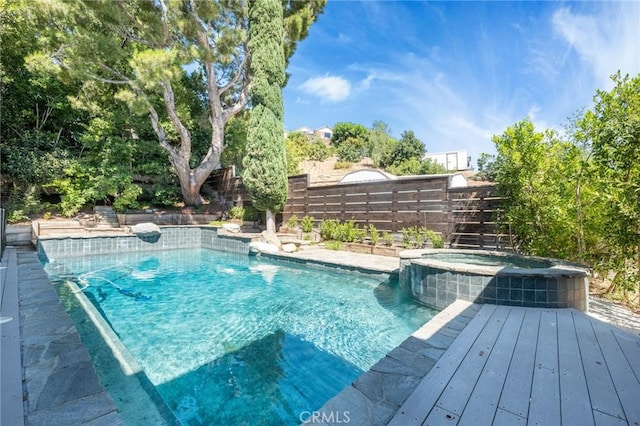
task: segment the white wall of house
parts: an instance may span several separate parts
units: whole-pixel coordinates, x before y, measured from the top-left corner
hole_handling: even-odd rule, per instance
[[[445,167],[448,171],[458,171],[470,169],[469,168],[467,150],[459,150],[457,151],[453,151],[433,153],[429,153],[425,154],[424,159],[430,159]]]

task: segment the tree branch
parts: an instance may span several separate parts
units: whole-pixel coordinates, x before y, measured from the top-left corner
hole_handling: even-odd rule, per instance
[[[191,140],[189,131],[182,123],[177,113],[175,106],[175,96],[170,81],[166,80],[160,83],[163,88],[163,97],[168,115],[172,123],[180,135],[181,142],[180,155],[187,159],[191,151]]]
[[[245,54],[244,55],[236,73],[230,81],[226,85],[222,86],[219,90],[220,96],[224,93],[230,88],[234,86],[240,78],[246,78],[246,67],[248,62],[249,54],[246,45],[244,43],[243,48]]]

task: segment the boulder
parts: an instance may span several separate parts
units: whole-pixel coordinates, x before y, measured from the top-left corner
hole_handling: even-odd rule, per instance
[[[131,232],[138,235],[161,234],[161,231],[157,224],[151,223],[142,223],[131,226]]]
[[[278,253],[280,249],[276,246],[272,244],[264,242],[258,241],[254,241],[249,244],[249,247],[250,251],[254,252],[265,253]]]
[[[298,250],[295,244],[291,243],[286,243],[288,244],[283,244],[281,248],[283,252],[288,253],[292,253]]]

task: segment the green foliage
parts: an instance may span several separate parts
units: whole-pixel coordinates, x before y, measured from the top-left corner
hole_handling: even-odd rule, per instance
[[[338,220],[333,219],[329,220],[323,220],[320,225],[320,234],[322,239],[328,241],[337,239],[336,237],[338,234],[338,227],[341,221]]]
[[[174,182],[167,183],[163,182],[156,182],[153,183],[149,194],[146,194],[152,204],[156,206],[175,206],[180,200],[179,186]]]
[[[350,169],[353,165],[353,164],[349,162],[345,162],[339,161],[334,164],[334,169],[338,170],[341,169]]]
[[[401,228],[402,238],[402,246],[405,248],[412,249],[423,248],[427,242],[431,242],[433,248],[444,248],[444,240],[432,230],[425,227],[415,227]]]
[[[236,220],[244,220],[244,219],[246,212],[245,208],[241,206],[234,206],[229,209],[228,213],[230,218]]]
[[[578,206],[575,196],[576,180],[582,159],[582,153],[573,144],[561,141],[554,131],[536,132],[530,119],[525,119],[508,128],[502,135],[493,138],[498,154],[496,160],[496,176],[499,194],[503,197],[501,222],[504,230],[510,230],[514,236],[514,241],[518,249],[526,254],[564,258],[571,257],[577,253],[579,244],[576,219]]]
[[[244,209],[244,213],[241,218],[245,221],[258,222],[262,221],[263,217],[263,213],[252,206],[248,205],[250,206],[245,207]]]
[[[34,76],[44,76],[40,80],[63,81],[82,86],[80,97],[76,92],[60,97],[94,116],[104,108],[105,98],[92,96],[109,84],[114,85],[106,104],[126,103],[134,123],[128,123],[129,130],[135,128],[137,135],[148,131],[165,152],[181,186],[182,195],[186,205],[198,205],[201,201],[199,190],[204,181],[219,162],[241,166],[239,159],[244,156],[245,128],[228,120],[243,110],[247,103],[247,91],[251,81],[253,105],[268,103],[281,121],[282,109],[279,91],[286,81],[285,64],[299,41],[308,34],[308,28],[324,8],[325,0],[305,2],[280,2],[277,20],[260,2],[127,2],[36,0],[28,16],[36,16],[37,20],[21,26],[32,31],[26,39],[33,46],[25,51]],[[144,117],[146,124],[141,126],[138,117]],[[226,156],[220,157],[225,148],[230,149]],[[269,85],[275,81],[278,91]],[[14,46],[3,37],[3,43]]]
[[[425,149],[424,145],[415,135],[412,131],[403,131],[400,141],[393,145],[393,149],[388,151],[381,159],[381,164],[385,167],[387,167],[400,164],[413,158],[419,161],[421,161],[425,153]]]
[[[325,244],[325,248],[329,249],[330,250],[340,250],[342,246],[342,243],[339,241],[326,241]]]
[[[497,158],[493,155],[483,152],[477,160],[478,172],[475,176],[476,180],[495,181],[496,179],[496,172],[497,174],[495,159]]]
[[[331,143],[334,147],[338,148],[345,142],[352,139],[354,144],[366,146],[369,131],[362,125],[349,122],[337,122],[333,128],[333,134],[331,139]]]
[[[252,83],[250,95],[253,108],[250,119],[247,137],[247,155],[244,162],[243,183],[248,191],[254,206],[259,210],[273,212],[280,211],[286,202],[287,194],[287,162],[285,144],[283,137],[283,113],[282,88],[285,83],[285,59],[282,47],[282,36],[283,16],[282,3],[278,0],[256,0],[251,3],[249,14],[250,28],[249,47],[252,53],[251,65],[250,69],[254,79]],[[275,233],[275,224],[268,222],[268,228]]]
[[[399,142],[390,136],[390,130],[387,124],[382,121],[376,120],[373,124],[372,128],[369,132],[368,141],[368,151],[375,167],[383,167],[385,158],[389,158]]]
[[[610,92],[598,90],[594,99],[594,108],[586,113],[577,126],[577,135],[591,145],[593,164],[593,174],[598,177],[593,183],[598,202],[599,213],[603,222],[602,235],[607,247],[599,252],[602,265],[617,272],[614,283],[628,289],[637,289],[640,304],[640,74],[633,78],[623,77],[619,72],[611,77],[615,86]]]
[[[388,231],[384,231],[382,235],[382,240],[384,245],[389,247],[394,245],[394,239],[393,237]]]
[[[313,231],[314,219],[314,218],[307,215],[302,218],[300,225],[302,231],[306,233],[311,232]]]
[[[345,162],[356,163],[360,161],[366,154],[366,142],[364,139],[356,138],[348,138],[340,143],[336,148],[336,152],[341,162]]]
[[[286,222],[286,227],[290,229],[296,229],[298,226],[298,218],[296,215],[292,215]]]
[[[7,223],[15,223],[30,220],[32,216],[35,216],[47,210],[53,209],[50,204],[42,201],[40,197],[40,192],[37,185],[24,184],[11,189],[8,199],[4,202],[4,206],[7,210]]]
[[[333,220],[325,220],[320,223],[320,232],[322,239],[327,241],[334,240],[342,242],[359,242],[363,241],[367,234],[366,230],[359,228],[354,220],[343,222],[331,219]]]
[[[370,243],[374,246],[378,244],[380,237],[379,231],[377,229],[374,225],[370,224],[369,224],[368,228],[368,232]]]
[[[320,140],[312,140],[312,142],[308,144],[307,149],[307,159],[314,161],[324,161],[330,157],[333,153],[333,151],[330,147],[326,145]]]
[[[285,143],[287,167],[287,175],[290,176],[300,174],[299,163],[305,160],[307,156],[307,147],[309,143],[306,136],[299,132],[293,132],[288,134]]]
[[[241,176],[243,169],[243,160],[246,155],[246,146],[249,118],[249,112],[245,111],[230,119],[225,128],[224,133],[224,150],[221,155],[220,162],[223,167],[236,166],[236,173]]]

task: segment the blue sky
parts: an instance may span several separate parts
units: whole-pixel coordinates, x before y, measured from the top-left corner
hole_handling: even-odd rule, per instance
[[[590,107],[596,90],[612,88],[609,76],[618,70],[633,75],[640,73],[640,2],[499,2],[351,1],[329,0],[324,13],[312,27],[308,38],[301,42],[289,65],[290,80],[284,90],[285,128],[291,131],[303,126],[315,128],[348,120],[370,128],[374,120],[382,120],[390,126],[393,136],[398,138],[403,131],[412,129],[430,152],[467,149],[474,166],[480,152],[495,152],[490,136],[502,133],[508,126],[529,115],[539,130],[546,128],[560,129],[570,116],[583,107]]]

